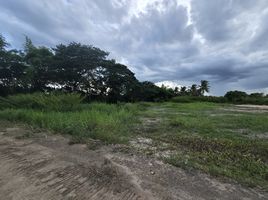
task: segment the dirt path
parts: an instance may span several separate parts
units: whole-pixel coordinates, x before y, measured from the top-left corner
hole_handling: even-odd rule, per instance
[[[21,127],[16,128],[12,127],[0,127],[0,200],[46,200],[75,199],[79,200],[88,199],[100,199],[105,200],[120,199],[124,200],[161,199],[200,200],[225,199],[231,200],[268,199],[267,193],[258,192],[252,189],[248,189],[236,184],[226,183],[222,183],[207,175],[195,172],[190,173],[163,163],[154,159],[131,153],[123,153],[119,150],[121,146],[108,146],[102,147],[97,150],[90,150],[84,145],[68,145],[68,139],[61,136],[57,136],[44,133],[40,133],[29,139],[16,139],[16,138],[32,131]]]

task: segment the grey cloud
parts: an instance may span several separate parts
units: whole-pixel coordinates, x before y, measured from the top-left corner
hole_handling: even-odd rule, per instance
[[[261,23],[259,27],[258,27],[254,36],[251,42],[249,47],[249,51],[253,49],[254,50],[267,50],[268,46],[268,12],[266,12],[265,15],[263,15],[261,19]]]
[[[34,1],[28,0],[22,1],[12,0],[10,1],[0,0],[1,3],[0,10],[3,16],[5,13],[5,18],[2,18],[1,23],[3,26],[1,30],[2,32],[5,26],[9,26],[11,25],[9,33],[15,38],[17,38],[19,34],[26,34],[33,38],[34,41],[39,42],[43,40],[41,43],[48,44],[55,44],[61,42],[69,42],[74,40],[87,41],[94,40],[95,34],[100,35],[110,29],[112,24],[120,22],[127,13],[129,7],[117,6],[111,1],[102,0],[94,1],[89,1],[83,0],[79,1],[69,0],[68,2],[64,0],[55,1],[51,0],[44,1]]]
[[[253,0],[192,0],[191,6],[192,4],[191,14],[193,22],[198,32],[207,40],[213,42],[225,42],[229,40],[235,40],[240,39],[243,34],[248,31],[246,29],[254,28],[250,22],[254,20],[253,18],[257,18],[261,11],[268,7],[268,2],[265,0],[261,0],[257,1]],[[249,35],[246,36],[249,37]]]
[[[163,43],[183,42],[187,42],[191,40],[193,35],[193,27],[186,24],[188,20],[187,16],[187,12],[186,8],[182,6],[178,6],[171,4],[169,4],[164,11],[160,11],[153,7],[152,7],[146,12],[137,17],[134,17],[129,23],[124,25],[120,33],[124,35],[132,38],[132,40],[140,41],[149,44],[153,44],[155,45]]]
[[[168,78],[169,71],[172,71],[173,66],[179,66],[182,59],[198,54],[199,50],[192,40],[193,40],[193,26],[188,24],[188,20],[187,9],[174,3],[176,1],[169,1],[169,4],[161,3],[166,8],[160,11],[156,5],[152,5],[143,13],[136,17],[134,17],[127,23],[122,25],[122,26],[116,37],[117,45],[116,51],[128,58],[129,63],[137,68],[142,69],[145,67],[148,69],[156,72],[150,77],[141,76],[137,73],[138,77],[142,79],[148,78],[151,80],[157,80],[161,78]]]

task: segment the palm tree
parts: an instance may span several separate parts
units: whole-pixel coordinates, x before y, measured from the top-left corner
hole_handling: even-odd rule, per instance
[[[195,84],[194,83],[191,87],[190,91],[192,96],[198,96],[198,94],[197,85]]]
[[[209,86],[210,88],[209,83],[207,80],[201,80],[200,91],[201,95],[203,96],[205,92],[209,92]]]
[[[181,87],[180,91],[180,95],[183,96],[185,96],[187,93],[187,89],[184,85],[183,87]]]

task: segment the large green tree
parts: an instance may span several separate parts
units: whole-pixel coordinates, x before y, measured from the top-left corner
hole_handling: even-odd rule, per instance
[[[82,90],[84,85],[82,81],[89,77],[92,72],[99,67],[102,67],[105,60],[109,53],[98,48],[91,46],[73,42],[68,45],[64,45],[62,44],[58,45],[53,49],[55,53],[52,66],[52,71],[53,73],[52,80],[56,83],[62,86],[67,90],[72,91]]]
[[[226,98],[230,101],[235,102],[241,101],[242,99],[248,96],[249,95],[245,92],[241,91],[234,90],[236,91],[229,91],[223,96]]]
[[[134,86],[138,82],[133,73],[124,65],[117,63],[113,60],[106,59],[109,53],[93,46],[85,45],[78,43],[71,43],[67,45],[60,44],[53,49],[55,53],[52,66],[53,76],[54,83],[62,86],[64,90],[73,91],[79,91],[84,93],[92,98],[106,99],[106,100],[114,102],[118,100],[126,100],[129,96]]]

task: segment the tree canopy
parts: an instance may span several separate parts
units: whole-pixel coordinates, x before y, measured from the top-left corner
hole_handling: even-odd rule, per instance
[[[111,102],[124,101],[162,101],[177,96],[191,95],[194,96],[203,96],[205,92],[209,92],[209,86],[208,81],[202,80],[200,85],[194,85],[189,89],[186,87],[172,89],[164,87],[159,87],[150,81],[140,82],[136,79],[134,73],[130,71],[128,67],[113,60],[108,58],[109,52],[100,49],[91,45],[86,45],[74,42],[67,44],[59,44],[52,48],[48,48],[43,46],[35,46],[29,37],[25,37],[24,50],[8,50],[7,48],[9,45],[1,34],[0,36],[0,96],[18,93],[47,92],[54,90],[59,90],[67,92],[78,92],[84,95],[87,100],[98,100]]]

